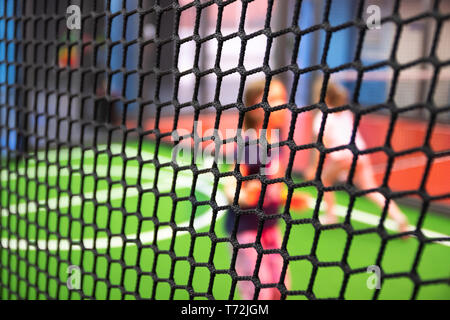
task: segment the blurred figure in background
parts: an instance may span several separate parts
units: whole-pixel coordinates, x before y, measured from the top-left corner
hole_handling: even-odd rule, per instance
[[[349,110],[339,112],[329,113],[326,120],[323,136],[323,143],[326,148],[333,148],[349,144],[351,139],[354,125],[353,113]],[[353,154],[348,150],[342,150],[333,152],[327,154],[323,166],[321,179],[324,185],[328,187],[332,185],[344,175],[348,175],[353,161]],[[354,177],[354,181],[358,187],[364,190],[375,189],[378,187],[375,180],[375,174],[370,159],[366,156],[358,157]],[[347,90],[335,83],[329,82],[327,88],[325,102],[328,108],[334,108],[348,104],[348,95]],[[408,220],[393,200],[389,202],[388,214],[398,225],[399,232],[405,232],[409,231]],[[324,192],[324,198],[326,205],[326,215],[323,221],[326,224],[333,224],[338,222],[334,196],[333,192]],[[317,165],[319,161],[319,152],[313,152],[311,161],[305,175],[309,181],[315,178]],[[315,142],[320,132],[323,117],[321,112],[317,112],[313,120],[313,132]],[[372,192],[365,195],[372,201],[382,209],[385,205],[385,200],[384,196],[377,192]],[[323,81],[320,80],[315,83],[313,91],[315,101],[319,101],[322,88]],[[355,140],[356,145],[359,150],[366,149],[366,144],[361,134],[357,130]]]
[[[280,161],[280,156],[276,157],[268,151],[268,163],[261,156],[261,140],[264,140],[264,131],[262,131],[265,114],[263,108],[259,107],[251,111],[246,112],[243,126],[244,132],[255,131],[259,140],[257,151],[251,146],[243,146],[245,159],[239,161],[241,173],[245,176],[260,174],[263,169],[263,163],[267,170],[264,174],[269,179],[274,179],[284,177],[286,168]],[[262,284],[279,284],[283,265],[283,257],[278,254],[263,254],[259,270],[259,278]],[[259,179],[243,181],[239,194],[238,203],[241,209],[246,210],[256,209],[262,189],[262,185]],[[260,219],[255,213],[240,215],[238,225],[236,237],[240,244],[255,243]],[[264,250],[281,248],[283,237],[277,219],[267,219],[264,223],[260,241]],[[283,196],[283,188],[280,183],[267,185],[262,208],[266,215],[278,214],[285,200]],[[258,256],[257,251],[253,248],[245,248],[238,251],[236,263],[236,270],[239,276],[253,276]],[[286,109],[271,113],[267,134],[267,143],[277,143],[274,133],[282,128],[286,128]],[[262,102],[266,80],[250,83],[245,92],[245,105],[250,107]],[[268,102],[271,107],[287,104],[287,93],[283,84],[277,80],[272,80],[269,91]],[[246,300],[254,299],[254,287],[252,281],[240,281],[240,288],[241,297]],[[281,296],[280,292],[276,287],[261,289],[258,298],[262,300],[278,300]],[[225,189],[229,202],[233,204],[237,185],[236,180],[232,179]],[[230,209],[227,215],[227,232],[232,233],[236,220],[236,213]],[[302,198],[291,201],[296,210],[301,210],[308,202]],[[289,288],[290,280],[288,272],[284,280],[285,285]],[[251,161],[257,152],[257,162]],[[246,135],[246,143],[250,139]]]

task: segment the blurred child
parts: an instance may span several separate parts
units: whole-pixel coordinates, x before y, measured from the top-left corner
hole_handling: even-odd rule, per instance
[[[353,113],[349,109],[341,112],[329,113],[326,120],[323,136],[323,143],[326,148],[333,148],[344,145],[348,145],[350,142],[354,125]],[[348,150],[333,152],[327,154],[322,169],[322,181],[325,186],[331,186],[343,175],[349,173],[353,159],[353,154]],[[354,178],[355,184],[360,188],[365,190],[378,188],[375,179],[375,175],[370,160],[367,156],[358,157]],[[348,104],[348,94],[346,90],[337,84],[330,82],[327,87],[325,102],[328,108],[332,108]],[[333,192],[324,192],[324,200],[327,205],[326,212],[326,216],[323,222],[327,224],[333,224],[338,222],[335,202],[335,198]],[[391,218],[398,223],[399,232],[409,232],[407,219],[393,200],[389,204],[388,213]],[[307,179],[314,179],[319,158],[319,152],[314,152],[313,158],[305,175]],[[379,192],[372,192],[365,195],[382,209],[385,205],[385,198]],[[313,132],[314,138],[316,141],[320,131],[322,120],[322,113],[318,111],[313,121]],[[355,139],[356,146],[360,150],[366,149],[366,145],[358,130]],[[318,81],[314,89],[315,101],[319,101],[322,85],[322,81]]]
[[[279,284],[283,263],[283,257],[278,254],[263,254],[258,275],[262,284]],[[259,219],[255,213],[241,215],[238,223],[237,238],[240,244],[253,244],[256,240]],[[261,180],[250,180],[242,183],[239,194],[239,206],[243,210],[256,208],[260,196],[261,188]],[[264,223],[261,239],[262,249],[280,249],[283,237],[276,219],[267,219]],[[236,270],[239,276],[253,276],[258,256],[257,251],[251,247],[243,249],[239,249],[236,262]],[[267,186],[262,208],[265,214],[278,214],[283,203],[281,195],[282,189],[280,184],[271,184]],[[243,126],[244,132],[253,129],[258,135],[252,139],[260,139],[265,113],[261,107],[246,113]],[[239,161],[241,173],[245,176],[261,173],[262,163],[266,163],[259,156],[260,145],[258,145],[258,154],[257,161],[249,161],[251,154],[250,147],[244,147],[245,160]],[[287,93],[285,87],[280,81],[272,80],[268,97],[268,101],[271,107],[287,104]],[[264,91],[265,80],[250,84],[246,89],[245,96],[245,104],[249,107],[261,103]],[[266,166],[268,170],[267,178],[272,179],[284,176],[285,169],[281,165],[279,157],[274,157],[270,157]],[[241,297],[246,300],[254,299],[254,287],[252,281],[239,281]],[[260,291],[258,298],[262,300],[280,299],[281,295],[277,288],[265,288]],[[268,130],[277,129],[286,125],[286,111],[273,113],[280,118],[273,121],[271,116],[271,124]],[[235,178],[227,184],[226,193],[231,204],[234,200],[237,183]],[[227,229],[231,233],[235,224],[236,214],[232,209],[227,213]],[[287,273],[283,283],[289,286],[289,277]],[[272,136],[268,132],[267,137],[269,143]]]

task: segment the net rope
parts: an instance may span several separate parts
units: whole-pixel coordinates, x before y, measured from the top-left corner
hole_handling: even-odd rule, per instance
[[[382,18],[382,24],[390,22],[397,26],[389,60],[365,66],[360,57],[368,28],[364,19],[365,1],[357,1],[356,17],[338,25],[331,25],[329,18],[332,1],[326,0],[320,23],[301,30],[298,23],[303,1],[295,1],[289,27],[273,32],[271,25],[275,0],[268,0],[264,28],[250,33],[244,28],[251,1],[242,1],[238,30],[224,36],[221,31],[224,9],[237,1],[156,1],[148,4],[141,0],[131,10],[125,1],[81,1],[83,27],[91,26],[93,36],[89,39],[59,38],[58,32],[65,29],[67,1],[15,1],[1,0],[0,66],[3,74],[0,78],[1,215],[0,232],[0,299],[65,298],[93,299],[103,287],[109,299],[115,290],[120,298],[155,299],[159,285],[168,284],[170,299],[174,299],[176,290],[186,290],[189,298],[215,299],[214,283],[216,278],[224,275],[232,279],[226,298],[235,299],[241,281],[252,281],[255,299],[266,288],[278,288],[282,300],[297,295],[316,300],[315,281],[320,268],[338,267],[343,275],[337,299],[344,299],[352,276],[367,273],[367,267],[351,268],[347,260],[354,238],[366,234],[377,234],[381,240],[374,265],[381,265],[388,243],[409,234],[419,243],[410,270],[392,273],[381,270],[381,285],[389,279],[406,278],[412,282],[411,299],[416,299],[422,287],[437,285],[450,285],[450,277],[423,280],[417,271],[425,248],[431,243],[450,241],[448,236],[436,238],[426,236],[422,229],[432,202],[450,199],[449,193],[437,196],[428,195],[426,184],[433,162],[450,156],[450,150],[435,151],[429,143],[439,115],[450,112],[450,106],[434,106],[433,97],[442,70],[450,64],[450,60],[441,61],[436,54],[443,24],[450,21],[450,15],[440,11],[440,0],[434,0],[428,11],[406,19],[399,14],[400,0],[394,1],[393,13]],[[160,156],[160,151],[180,126],[180,118],[185,108],[193,108],[193,121],[201,120],[202,111],[213,108],[215,113],[214,128],[219,130],[223,114],[232,109],[239,113],[237,127],[242,129],[245,113],[252,109],[245,105],[243,96],[248,78],[262,72],[267,80],[262,102],[252,108],[262,107],[265,112],[264,128],[268,127],[270,113],[286,109],[291,113],[287,139],[267,148],[289,149],[288,165],[283,178],[271,179],[263,175],[243,176],[237,165],[233,171],[224,171],[215,163],[204,168],[193,161],[185,166]],[[249,244],[239,244],[236,234],[240,217],[244,214],[237,203],[239,188],[233,204],[219,203],[220,181],[233,176],[239,184],[257,177],[265,189],[269,184],[284,183],[288,189],[287,201],[282,213],[266,216],[261,205],[254,212],[260,219],[256,241]],[[436,24],[429,54],[406,64],[397,63],[396,54],[403,25],[425,18],[431,18]],[[424,63],[431,65],[429,89],[424,103],[398,108],[394,99],[397,81],[402,71]],[[426,135],[422,146],[400,151],[392,150],[391,139],[396,122],[403,113],[416,109],[427,110]],[[419,189],[397,192],[389,188],[390,173],[396,158],[420,152],[427,158]],[[405,234],[388,232],[385,227],[389,200],[417,196],[421,201],[420,214],[413,230]],[[355,142],[358,127],[363,116],[380,110],[388,110],[390,119],[387,137],[383,146],[359,151]],[[382,152],[387,155],[386,173],[380,187],[373,190],[358,190],[353,183],[357,160],[362,156]],[[351,144],[336,148],[326,148],[323,142],[324,125],[329,114],[350,109],[355,118]],[[369,106],[358,104],[359,92],[365,73],[385,68],[392,70],[389,94],[385,103]],[[363,230],[352,227],[351,216],[357,198],[374,191],[381,193],[387,200],[377,225]],[[332,35],[350,26],[357,29],[357,44],[353,61],[331,68],[327,63]],[[347,149],[355,156],[346,182],[326,187],[320,179],[326,155]],[[125,234],[125,222],[120,233],[96,224],[95,218],[100,208],[106,208],[110,216],[119,211],[125,219],[136,219],[136,235],[150,222],[153,226],[153,241],[146,243]],[[331,109],[324,103],[326,89],[332,75],[342,71],[351,71],[356,83],[349,105]],[[350,198],[344,222],[331,225],[320,224],[319,211],[325,191],[345,191]],[[342,230],[347,234],[342,259],[330,262],[321,262],[316,252],[321,234],[328,230]],[[298,116],[318,109],[324,114],[317,142],[297,146],[294,139]],[[300,77],[314,71],[323,72],[323,80],[320,103],[300,107],[296,104],[297,88]],[[303,37],[320,30],[325,32],[324,48],[318,64],[303,68],[298,65],[299,48]],[[321,152],[314,180],[299,182],[293,179],[295,153],[313,149]],[[318,191],[312,218],[300,218],[293,215],[289,207],[294,191],[312,186]],[[272,108],[267,101],[270,82],[285,71],[292,74],[292,86],[287,104]],[[303,255],[292,255],[287,248],[292,227],[306,224],[314,228],[311,251]],[[305,290],[290,290],[284,283],[289,265],[296,261],[307,261],[313,266]],[[280,282],[268,284],[260,282],[258,275],[263,255],[278,254],[284,259]],[[295,39],[288,65],[278,68],[270,67],[272,44],[277,38],[289,34]],[[260,241],[264,225],[270,218],[282,221],[285,227],[281,249],[264,249]],[[261,34],[267,38],[263,65],[247,71],[244,64],[247,42]],[[91,290],[67,291],[65,267],[79,260],[83,278],[92,278]],[[253,276],[239,276],[235,268],[238,251],[253,247],[258,256]],[[225,71],[221,69],[221,54],[226,41],[237,37],[241,45],[237,67]],[[227,75],[239,74],[239,87],[236,102],[222,105],[220,98],[222,81]],[[153,214],[148,217],[138,210],[130,213],[125,206],[127,196],[133,189],[137,193],[139,209],[146,193],[154,196]],[[111,161],[105,174],[95,169],[101,155],[120,158],[123,163],[136,163],[135,184],[128,182],[126,165],[113,166]],[[238,213],[232,234],[219,238],[216,229],[220,216],[230,208]],[[180,47],[190,41],[196,42],[192,68],[181,72],[178,68]],[[199,54],[207,41],[216,39],[218,44],[213,68],[204,70]],[[217,6],[217,20],[214,33],[204,36],[201,30],[202,15],[212,6]],[[230,268],[218,269],[214,263],[217,247],[226,243],[232,248]],[[180,16],[190,9],[195,10],[193,34],[184,38],[179,34]],[[201,97],[201,80],[209,75],[217,77],[213,101],[205,103]],[[70,67],[70,60],[75,54],[68,52],[68,65],[60,66],[59,49],[72,47],[90,54],[80,54],[79,67]],[[179,102],[180,78],[189,75],[194,77],[192,100]],[[105,197],[112,200],[115,187],[122,188],[119,209],[95,196],[101,183],[108,185]],[[81,175],[78,193],[58,182],[63,170]],[[213,185],[210,199],[198,199],[195,192],[205,174],[212,176]],[[198,262],[195,258],[195,242],[207,237],[211,243],[207,262]],[[90,204],[95,212],[91,222],[83,215],[66,217],[68,209],[77,204]],[[211,208],[211,219],[206,229],[199,231],[195,225],[196,212],[203,206]],[[177,182],[187,170],[193,176],[189,195],[179,196],[176,191]],[[207,268],[209,281],[205,292],[195,290],[196,268]],[[190,234],[191,242],[187,256],[178,256],[175,249],[178,235]],[[190,202],[189,223],[181,225],[176,222],[176,207],[182,202]],[[93,230],[93,243],[70,239],[70,231],[77,228]],[[188,262],[188,278],[185,284],[176,282],[176,265],[180,262]],[[165,278],[157,269],[157,260],[162,256],[170,258],[170,267]],[[171,229],[169,248],[160,248],[158,233]],[[172,180],[163,181],[171,188],[161,189],[157,178],[166,170],[172,170]],[[154,18],[154,35],[145,35],[144,21],[149,14]],[[144,47],[154,46],[154,66],[146,65]],[[162,127],[168,107],[173,107],[171,131]],[[154,167],[154,181],[149,184],[138,183],[147,179],[143,167]],[[147,157],[143,146],[149,136],[154,143],[153,156]],[[166,79],[172,79],[173,91],[167,100],[163,93]],[[147,129],[145,109],[153,105],[152,127]],[[153,262],[149,269],[142,266],[145,252],[152,252]],[[125,257],[130,246],[136,248],[136,260],[130,264]],[[119,265],[120,281],[111,282],[112,265]],[[96,268],[100,258],[108,263],[103,278]],[[160,221],[157,210],[171,210],[169,221]],[[137,23],[136,37],[130,39],[126,32],[131,23]],[[86,170],[86,154],[93,154],[93,171]],[[131,138],[136,143],[135,154],[130,156],[126,150]],[[64,219],[68,219],[68,233],[56,228]],[[169,65],[163,63],[168,47],[173,49]],[[193,130],[179,140],[199,139]],[[221,140],[222,144],[237,143],[239,136]],[[129,271],[136,276],[130,285],[124,279]],[[172,18],[170,32],[163,23],[169,14]],[[93,190],[84,190],[83,182],[93,181]],[[111,255],[115,243],[120,243],[120,254]],[[104,249],[96,248],[102,235],[106,240]],[[148,77],[153,77],[152,94],[146,86]],[[121,113],[114,115],[108,111],[119,104]],[[92,256],[93,266],[87,267],[82,262]],[[218,143],[217,137],[209,136],[201,139]],[[374,290],[370,298],[379,299],[380,290]],[[121,36],[111,35],[118,26],[122,29]],[[165,198],[170,198],[172,207],[163,207]],[[145,278],[153,284],[143,288],[141,283]],[[105,121],[99,120],[101,110],[106,110]],[[64,194],[69,199],[66,207],[62,206]],[[49,173],[56,169],[56,183]],[[114,91],[114,83],[120,83],[119,90]],[[117,182],[113,178],[114,174],[122,177]],[[138,61],[133,64],[130,51]],[[90,118],[86,115],[93,110],[95,114]],[[113,24],[120,16],[122,23]],[[129,94],[130,86],[137,92]]]

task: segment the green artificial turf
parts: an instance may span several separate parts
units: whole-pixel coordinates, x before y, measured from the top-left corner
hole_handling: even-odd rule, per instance
[[[42,152],[27,160],[19,160],[6,164],[8,170],[1,171],[0,203],[2,210],[0,233],[2,244],[0,251],[0,280],[3,297],[37,299],[55,298],[64,299],[79,299],[89,296],[99,299],[126,299],[145,298],[168,299],[189,299],[188,290],[172,288],[167,280],[181,286],[191,287],[198,294],[210,291],[216,299],[229,299],[232,285],[231,275],[225,274],[213,274],[205,266],[195,266],[190,263],[213,263],[216,270],[230,269],[232,246],[227,242],[213,243],[205,232],[214,232],[216,237],[226,237],[223,211],[216,217],[206,202],[211,198],[214,180],[213,174],[201,174],[193,191],[193,172],[188,169],[177,172],[169,165],[171,152],[169,147],[146,142],[142,146],[132,143],[122,150],[121,146],[99,146],[98,150],[62,149],[58,151]],[[411,272],[420,242],[415,238],[390,240],[386,243],[383,256],[379,256],[382,240],[376,232],[351,237],[343,228],[318,231],[309,223],[292,225],[286,249],[291,256],[313,255],[320,262],[346,262],[349,268],[364,270],[350,276],[345,283],[344,297],[350,299],[372,299],[374,292],[365,285],[370,275],[364,269],[380,260],[383,271],[388,274]],[[316,298],[339,298],[344,282],[344,271],[338,266],[319,267],[316,272],[308,259],[290,260],[291,290],[304,291],[311,287]],[[450,278],[450,247],[439,243],[428,243],[422,249],[416,271],[421,280]],[[379,299],[410,299],[414,288],[412,280],[403,276],[383,281]],[[421,286],[417,299],[450,299],[450,286],[442,284]],[[427,212],[422,228],[448,235],[450,230],[450,219]],[[68,290],[67,283],[69,266],[79,266],[82,271],[81,290]],[[366,198],[357,198],[354,209],[379,216],[381,212]],[[172,232],[170,224],[185,228],[200,221],[208,221],[198,228],[195,235],[185,231]],[[419,221],[419,209],[401,206],[413,226]],[[293,219],[312,218],[313,209],[290,213]],[[337,192],[337,202],[343,206],[348,206],[348,196],[343,192]],[[351,226],[357,230],[374,227],[352,219]],[[287,299],[305,299],[304,295],[289,295]],[[156,152],[160,166],[157,170],[153,162]],[[316,195],[314,188],[306,188],[301,191]],[[194,205],[189,198],[194,197],[201,205]],[[176,194],[176,200],[168,194],[173,190]],[[284,233],[285,223],[280,221],[280,228]],[[231,297],[240,298],[237,289]],[[348,254],[344,249],[350,241]],[[161,193],[157,201],[155,190]],[[225,187],[221,183],[218,193]],[[218,203],[224,200],[216,196]]]

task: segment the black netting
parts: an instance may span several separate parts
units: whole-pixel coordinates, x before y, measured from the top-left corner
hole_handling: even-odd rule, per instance
[[[392,45],[383,61],[366,65],[361,57],[369,30],[365,22],[367,1],[352,1],[355,13],[337,24],[329,22],[338,1],[316,1],[320,9],[319,20],[304,28],[299,22],[310,1],[287,1],[278,26],[275,17],[278,1],[246,1],[80,0],[0,0],[0,208],[0,299],[235,299],[245,297],[239,291],[241,285],[250,283],[253,298],[268,297],[262,294],[275,287],[281,299],[302,298],[450,298],[449,243],[448,215],[439,216],[435,234],[423,232],[434,203],[450,200],[448,189],[438,193],[429,193],[429,175],[449,175],[445,167],[434,168],[434,163],[447,161],[450,154],[448,143],[438,150],[431,143],[437,127],[450,111],[449,101],[437,106],[435,95],[444,81],[440,77],[450,64],[449,56],[437,54],[441,47],[448,48],[449,2],[436,0],[419,13],[406,17],[400,11],[407,1],[385,1],[392,9],[381,20],[382,26],[392,24],[395,28]],[[271,115],[284,110],[290,118],[281,124],[281,142],[268,144],[270,152],[279,151],[286,166],[280,178],[259,173],[244,173],[240,165],[233,167],[188,156],[187,162],[172,158],[174,146],[210,143],[219,151],[220,146],[242,144],[249,148],[254,141],[243,141],[236,132],[225,138],[214,132],[201,131],[195,124],[201,122],[210,129],[243,129],[245,115],[253,110],[264,110],[263,129],[270,128]],[[245,210],[238,205],[239,188],[249,180],[260,180],[263,195],[270,186],[281,185],[286,191],[286,204],[278,213],[267,215],[262,195],[254,208]],[[397,56],[404,28],[426,18],[433,22],[428,52],[403,64]],[[401,190],[391,189],[390,178],[397,159],[420,153],[424,160],[418,186]],[[423,143],[413,148],[395,149],[391,144],[397,123],[410,112],[419,112],[424,129]],[[418,81],[424,100],[399,107],[396,93],[404,70],[425,65],[431,70],[427,81]],[[358,189],[354,180],[358,160],[374,153],[383,153],[386,159],[381,185],[371,189]],[[329,148],[324,141],[325,126],[331,115],[349,110],[355,116],[350,144]],[[358,150],[357,131],[365,116],[375,114],[386,119],[386,136],[380,146]],[[388,68],[391,72],[384,102],[368,105],[359,102],[367,73]],[[348,176],[341,182],[328,185],[321,179],[327,156],[346,149],[353,154]],[[326,103],[327,88],[342,71],[354,72],[349,102],[332,109]],[[388,209],[396,199],[413,198],[416,205],[409,208],[411,231],[400,233],[389,228]],[[387,200],[374,221],[362,226],[353,221],[362,197],[377,191]],[[355,46],[350,62],[331,66],[328,59],[336,54],[332,36],[351,28]],[[345,202],[342,218],[337,224],[320,223],[319,216],[324,196],[335,190]],[[319,155],[314,178],[305,179],[295,165],[298,154],[315,149]],[[317,139],[299,144],[296,131],[310,126],[303,116],[311,113],[323,115]],[[247,87],[258,74],[265,82],[261,103],[248,107],[244,97]],[[269,104],[270,83],[282,81],[287,86],[287,100],[276,108]],[[239,242],[239,222],[249,216],[256,217],[255,239],[245,243]],[[252,274],[242,275],[237,270],[239,251],[252,250],[256,262]],[[307,193],[314,201],[303,217],[289,208],[298,191]],[[269,283],[259,269],[272,256],[278,256],[278,281]],[[67,9],[72,3],[81,9],[81,30],[67,30]],[[366,289],[368,266],[379,266],[381,290]],[[272,248],[265,229],[275,221],[281,235],[280,247]],[[264,23],[252,29],[248,27],[252,12],[264,4]],[[237,60],[234,67],[223,68],[223,56],[233,42]],[[318,60],[305,67],[300,60],[301,50],[315,50]],[[238,185],[233,203],[224,200],[230,176]],[[260,45],[250,41],[264,37],[260,62],[246,56]],[[225,32],[229,10],[237,23],[235,31]],[[302,47],[303,40],[320,32],[311,48]],[[321,88],[318,100],[311,99],[317,80]],[[233,213],[232,225],[227,231],[224,220]],[[309,79],[310,86],[298,89],[303,79]],[[188,20],[191,32],[180,31]],[[308,96],[309,102],[300,104],[299,96]],[[436,288],[436,295],[426,295]]]

